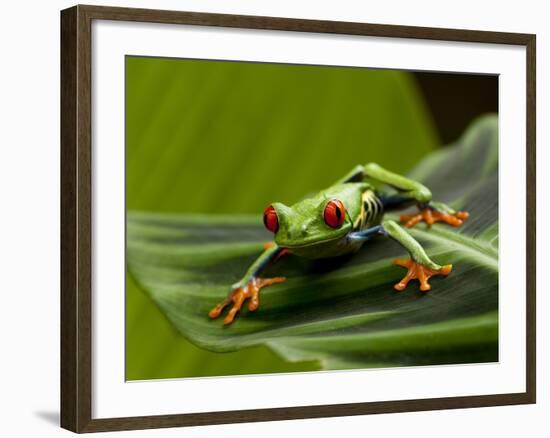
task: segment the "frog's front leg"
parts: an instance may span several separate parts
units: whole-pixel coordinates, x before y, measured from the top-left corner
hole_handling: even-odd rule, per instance
[[[376,235],[382,235],[390,237],[407,249],[410,255],[410,259],[395,259],[394,264],[407,268],[407,272],[403,279],[394,285],[395,289],[401,291],[405,289],[410,281],[414,279],[418,279],[420,286],[420,290],[425,292],[431,289],[429,282],[430,278],[435,275],[448,275],[452,269],[452,264],[440,265],[431,260],[422,247],[409,233],[392,220],[385,220],[382,224],[369,229],[351,233],[349,239],[367,240]]]
[[[452,269],[452,264],[442,265],[436,263],[430,259],[421,245],[406,231],[393,221],[388,220],[383,223],[384,229],[388,236],[406,248],[410,255],[410,259],[395,259],[394,264],[407,268],[408,271],[401,281],[394,285],[395,289],[400,291],[405,289],[409,282],[414,279],[418,279],[421,291],[429,291],[431,287],[428,280],[435,275],[448,275]]]
[[[251,311],[257,310],[259,306],[259,292],[263,287],[286,281],[286,277],[263,278],[259,278],[259,275],[270,262],[275,262],[279,258],[285,254],[287,250],[278,246],[274,243],[270,243],[264,247],[264,251],[250,267],[241,280],[232,286],[232,292],[228,295],[226,299],[214,307],[209,313],[210,318],[217,318],[228,305],[232,303],[230,310],[224,319],[224,324],[227,325],[232,323],[237,313],[241,308],[245,300],[249,299],[248,309]]]

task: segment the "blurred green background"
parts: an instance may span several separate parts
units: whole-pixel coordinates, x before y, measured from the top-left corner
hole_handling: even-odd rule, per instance
[[[498,83],[496,77],[452,74],[421,73],[353,68],[133,57],[126,57],[126,201],[128,211],[224,213],[251,213],[260,215],[266,205],[276,200],[291,204],[307,194],[330,185],[357,164],[373,161],[403,174],[431,150],[455,139],[470,121],[480,113],[497,110]],[[264,346],[230,353],[213,353],[194,346],[179,334],[144,291],[127,275],[126,304],[126,379],[131,380],[312,370],[320,368],[316,362],[287,363]]]

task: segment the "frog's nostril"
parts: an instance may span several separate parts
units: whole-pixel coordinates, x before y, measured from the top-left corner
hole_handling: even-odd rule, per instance
[[[307,225],[303,225],[301,228],[301,234],[302,236],[306,236],[308,233]]]

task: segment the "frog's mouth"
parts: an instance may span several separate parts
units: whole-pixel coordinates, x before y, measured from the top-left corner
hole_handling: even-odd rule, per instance
[[[326,239],[320,239],[312,238],[306,239],[299,241],[293,241],[292,243],[288,243],[283,241],[276,242],[280,246],[292,250],[296,250],[310,248],[317,246],[324,246],[325,244],[329,245],[338,241],[346,237],[348,233],[340,235]]]

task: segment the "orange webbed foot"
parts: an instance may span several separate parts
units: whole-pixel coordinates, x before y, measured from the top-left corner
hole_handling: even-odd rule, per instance
[[[232,323],[237,313],[241,308],[246,299],[249,299],[248,307],[249,311],[254,311],[258,309],[259,305],[259,292],[261,288],[273,284],[285,282],[286,277],[275,277],[273,278],[254,278],[251,280],[244,286],[236,288],[231,292],[225,300],[214,307],[209,313],[209,317],[213,319],[217,318],[221,314],[225,307],[232,303],[233,304],[228,313],[224,319],[224,325],[228,325]]]
[[[435,270],[422,265],[411,259],[396,259],[392,262],[396,265],[404,267],[408,269],[406,274],[401,281],[394,285],[395,290],[401,291],[405,289],[410,281],[414,279],[418,279],[420,284],[420,290],[424,292],[430,291],[431,287],[428,282],[431,277],[435,275],[448,275],[452,270],[452,265],[450,264],[442,266],[439,270]]]
[[[460,227],[469,216],[469,213],[465,211],[461,211],[454,213],[448,213],[429,207],[421,209],[418,213],[412,214],[405,214],[400,216],[400,221],[405,223],[405,228],[411,228],[423,220],[428,226],[430,226],[437,222],[443,222],[455,227]]]

